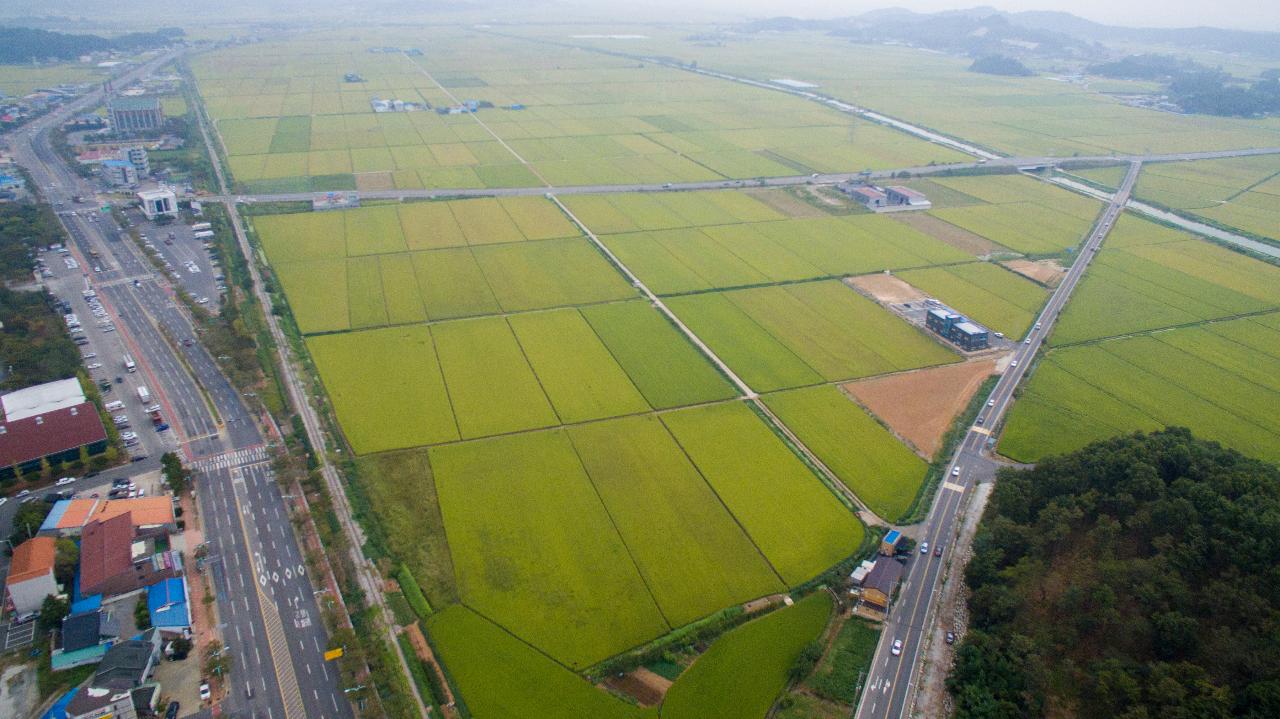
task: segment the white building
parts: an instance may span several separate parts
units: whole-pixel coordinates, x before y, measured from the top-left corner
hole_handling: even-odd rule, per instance
[[[141,202],[143,214],[150,220],[154,220],[160,216],[177,217],[178,213],[176,195],[172,190],[161,188],[137,192],[137,196]]]
[[[101,162],[103,177],[113,186],[122,187],[137,185],[139,176],[136,166],[127,160],[117,159],[110,159]]]
[[[126,160],[135,168],[138,175],[144,177],[150,174],[149,158],[146,149],[142,147],[131,147],[124,151],[123,155]]]
[[[75,406],[87,402],[78,378],[74,377],[33,386],[0,395],[0,405],[3,409],[3,418],[11,422]]]
[[[19,616],[39,611],[46,596],[59,594],[54,574],[55,541],[52,537],[40,536],[28,540],[14,549],[5,588],[8,606]]]

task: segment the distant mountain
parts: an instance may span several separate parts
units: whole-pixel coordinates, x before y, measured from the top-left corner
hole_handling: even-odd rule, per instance
[[[746,32],[816,30],[860,42],[894,42],[975,57],[997,54],[1018,57],[1097,59],[1104,45],[1124,42],[1167,45],[1191,49],[1225,52],[1243,52],[1266,58],[1280,59],[1280,33],[1243,31],[1203,27],[1174,29],[1121,27],[1105,25],[1064,12],[1041,11],[1005,12],[988,7],[980,7],[932,13],[919,13],[899,8],[876,10],[852,17],[829,20],[810,20],[788,17],[776,17],[744,24],[739,29]]]

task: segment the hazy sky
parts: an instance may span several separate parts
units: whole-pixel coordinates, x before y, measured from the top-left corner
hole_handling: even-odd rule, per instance
[[[921,12],[965,8],[984,5],[1010,11],[1025,10],[1062,10],[1103,23],[1135,26],[1176,27],[1203,25],[1244,29],[1280,31],[1280,2],[1273,0],[976,0],[969,2],[958,0],[694,0],[690,2],[658,0],[654,4],[687,9],[702,7],[715,14],[767,16],[782,15],[817,17],[845,16],[885,7],[902,7]]]

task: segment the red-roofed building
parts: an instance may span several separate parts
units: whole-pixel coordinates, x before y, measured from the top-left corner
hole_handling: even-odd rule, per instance
[[[181,574],[181,561],[176,551],[153,553],[150,540],[136,538],[131,517],[126,513],[101,521],[90,522],[83,530],[80,547],[80,592],[85,596],[96,594],[113,595],[127,593]]]
[[[41,460],[47,459],[54,467],[64,461],[77,461],[82,447],[91,455],[103,452],[107,446],[107,435],[94,405],[89,402],[82,402],[71,406],[59,408],[11,421],[6,418],[0,421],[0,477],[12,476],[16,465],[23,473],[40,471]]]
[[[51,537],[42,536],[30,539],[14,549],[6,582],[5,603],[19,615],[39,611],[46,596],[59,594],[54,574],[56,551],[55,540]]]

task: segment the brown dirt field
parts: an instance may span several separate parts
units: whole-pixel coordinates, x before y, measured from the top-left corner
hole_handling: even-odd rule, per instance
[[[605,680],[604,684],[615,691],[625,694],[633,698],[643,706],[655,706],[661,703],[667,691],[673,682],[643,667],[639,667],[622,676],[612,676]]]
[[[999,251],[1008,251],[1002,247],[976,234],[928,214],[919,212],[903,212],[890,215],[894,219],[910,226],[919,231],[960,250],[980,257]]]
[[[744,193],[786,216],[796,218],[811,218],[828,216],[825,212],[781,189],[747,188]]]
[[[995,360],[985,359],[899,374],[881,378],[850,383],[843,386],[860,403],[889,425],[896,434],[909,442],[923,455],[931,459],[940,448],[942,437],[957,414],[963,410],[986,378],[994,372]]]
[[[384,190],[390,190],[395,188],[391,172],[369,172],[355,174],[357,189],[361,191]]]
[[[886,304],[920,301],[928,298],[927,294],[895,276],[882,273],[847,278],[846,282],[858,290],[870,295],[878,302]]]
[[[1060,284],[1064,274],[1060,263],[1056,260],[1046,260],[1034,261],[1019,259],[1001,263],[1002,265],[1039,283],[1051,288]]]

